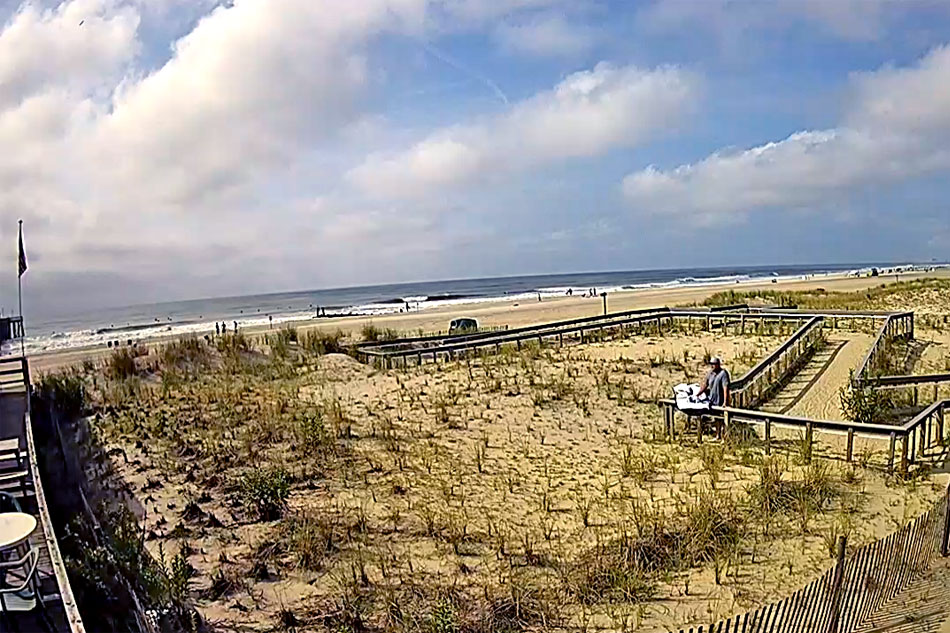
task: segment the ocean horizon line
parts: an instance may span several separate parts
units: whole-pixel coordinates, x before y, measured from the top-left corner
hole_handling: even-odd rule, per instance
[[[230,329],[236,325],[243,328],[310,321],[314,319],[353,316],[370,317],[403,312],[420,312],[440,307],[583,294],[589,292],[618,292],[692,286],[730,286],[775,278],[784,280],[807,276],[869,273],[874,268],[892,271],[913,270],[948,266],[944,263],[887,263],[789,264],[780,265],[696,267],[574,273],[555,273],[384,284],[160,302],[104,308],[34,320],[28,324],[26,347],[31,354],[161,337],[208,333],[223,321]]]

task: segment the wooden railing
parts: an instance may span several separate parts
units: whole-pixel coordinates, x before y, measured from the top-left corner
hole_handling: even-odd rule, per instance
[[[25,439],[29,476],[36,502],[38,525],[41,530],[58,590],[58,600],[62,605],[67,626],[70,633],[84,633],[85,629],[72,590],[58,543],[47,503],[40,470],[38,464],[38,454],[35,442],[30,407],[31,392],[29,367],[27,359],[22,357],[0,359],[0,391],[21,391],[25,400],[22,422]]]
[[[526,339],[533,338],[540,332],[561,331],[577,327],[581,328],[595,324],[608,323],[649,314],[669,313],[670,309],[665,307],[625,311],[558,321],[501,330],[451,336],[430,336],[403,338],[384,342],[362,342],[355,346],[362,351],[383,352],[419,351],[418,347],[408,350],[401,349],[407,345],[423,344],[421,349],[426,349],[426,343],[433,343],[433,347],[470,344],[474,346],[483,341],[501,336],[506,338],[522,336]]]
[[[847,435],[846,461],[851,462],[853,458],[853,442],[855,435],[889,440],[887,467],[889,472],[894,470],[898,441],[900,446],[899,469],[901,474],[907,474],[909,464],[915,464],[933,448],[938,447],[943,450],[944,441],[945,413],[950,407],[950,399],[935,402],[906,422],[898,425],[862,423],[847,421],[812,419],[756,410],[731,407],[710,407],[709,414],[723,419],[723,432],[729,433],[731,425],[740,422],[764,425],[763,439],[767,453],[771,452],[772,431],[773,427],[786,427],[804,430],[804,438],[810,448],[813,441],[813,432],[818,431]],[[666,399],[658,402],[664,414],[664,430],[671,439],[676,437],[675,421],[676,405],[674,400]]]
[[[778,348],[762,360],[745,374],[730,385],[730,395],[733,405],[739,408],[749,408],[764,401],[791,374],[798,370],[824,340],[822,333],[823,317],[817,316],[812,318],[789,338]]]
[[[29,371],[26,358],[21,357],[0,357],[0,392],[7,390],[12,390],[25,391],[28,384]]]
[[[810,633],[851,633],[869,621],[877,610],[896,596],[927,569],[936,556],[946,556],[950,518],[948,502],[949,491],[927,512],[885,538],[860,547],[847,556],[847,540],[843,537],[839,538],[836,564],[820,577],[782,600],[712,624],[680,629],[679,633],[777,633],[781,632]]]
[[[404,347],[406,340],[388,342],[382,345],[358,349],[357,354],[363,361],[378,361],[389,368],[397,358],[406,363],[408,358],[415,358],[418,365],[428,358],[437,363],[440,358],[450,359],[461,353],[487,348],[498,348],[502,345],[513,344],[518,346],[525,341],[537,340],[540,344],[546,339],[555,339],[561,344],[565,336],[578,335],[582,340],[586,332],[617,328],[628,325],[654,322],[659,329],[663,321],[670,321],[668,308],[640,310],[551,323],[540,326],[529,326],[505,331],[456,337],[434,341],[436,345]]]
[[[622,329],[630,325],[640,330],[647,325],[654,325],[658,332],[665,328],[672,329],[674,321],[686,321],[691,331],[697,322],[706,330],[718,329],[723,332],[747,333],[746,323],[802,325],[821,315],[771,313],[742,313],[723,311],[670,309],[666,307],[627,311],[521,327],[498,332],[479,333],[454,337],[429,337],[400,339],[392,341],[360,343],[355,348],[356,356],[366,362],[374,362],[388,368],[394,366],[400,358],[404,366],[412,357],[418,365],[427,360],[451,359],[465,352],[488,348],[498,349],[503,345],[535,340],[541,343],[552,340],[562,343],[566,337],[577,337],[582,343],[587,333]]]
[[[10,340],[18,339],[24,336],[23,318],[19,316],[14,317],[0,317],[0,343]]]
[[[878,366],[889,345],[893,340],[900,339],[908,340],[913,338],[914,332],[914,312],[904,312],[889,315],[879,329],[875,338],[862,361],[856,368],[852,377],[852,386],[858,388],[862,387],[867,379],[871,378],[871,374]]]

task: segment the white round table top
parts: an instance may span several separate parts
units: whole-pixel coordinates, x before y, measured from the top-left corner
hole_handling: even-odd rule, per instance
[[[28,514],[17,512],[8,512],[6,513],[0,513],[0,549],[10,548],[20,543],[28,538],[36,528],[37,524],[36,518]]]

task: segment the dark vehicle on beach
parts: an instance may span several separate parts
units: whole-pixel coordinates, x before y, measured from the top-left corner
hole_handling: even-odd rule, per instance
[[[451,321],[449,328],[449,335],[471,333],[478,330],[478,324],[476,320],[471,318],[459,318]]]

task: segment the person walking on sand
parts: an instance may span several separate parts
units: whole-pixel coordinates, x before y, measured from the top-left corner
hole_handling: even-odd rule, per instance
[[[218,322],[216,322],[215,325],[216,336],[219,335],[220,335],[220,326]]]
[[[704,379],[698,395],[708,394],[709,402],[710,406],[728,406],[730,394],[729,392],[730,380],[729,372],[723,367],[719,357],[715,356],[709,359],[709,363],[711,370]]]

